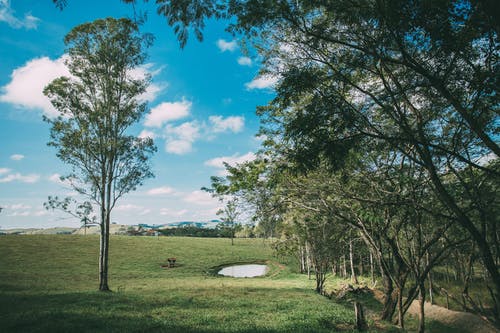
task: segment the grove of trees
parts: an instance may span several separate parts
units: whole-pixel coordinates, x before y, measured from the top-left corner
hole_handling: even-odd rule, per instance
[[[326,269],[340,252],[336,248],[352,245],[353,239],[362,239],[379,267],[384,282],[385,302],[382,318],[391,319],[396,313],[398,325],[404,327],[404,316],[411,302],[419,296],[421,303],[419,332],[425,331],[423,304],[429,276],[435,267],[449,261],[457,251],[467,258],[463,296],[467,307],[486,315],[494,322],[499,323],[500,289],[498,207],[498,158],[499,52],[498,19],[493,2],[456,0],[440,1],[158,1],[158,12],[166,17],[177,33],[182,45],[192,30],[199,39],[206,18],[230,18],[229,30],[255,46],[263,60],[262,74],[278,78],[273,101],[257,110],[262,120],[261,134],[267,138],[259,160],[235,168],[227,167],[230,174],[226,179],[212,178],[213,187],[253,205],[259,223],[282,226],[281,234],[288,241],[293,240],[299,252],[306,249],[317,274],[319,293]],[[478,265],[486,272],[490,308],[485,308],[468,295],[469,271]]]
[[[462,307],[485,316],[500,326],[499,161],[499,32],[500,12],[494,0],[328,0],[156,0],[157,12],[166,18],[183,47],[192,33],[201,41],[206,20],[226,19],[228,30],[257,52],[262,62],[261,74],[277,78],[274,99],[257,110],[262,122],[260,135],[266,139],[257,160],[233,167],[227,165],[228,177],[212,177],[212,189],[217,195],[237,198],[268,236],[279,238],[278,248],[297,255],[302,269],[315,272],[317,292],[323,292],[327,272],[346,274],[349,265],[352,281],[357,281],[355,264],[364,264],[355,255],[362,253],[369,258],[371,274],[377,269],[383,282],[384,302],[381,317],[404,327],[405,314],[413,300],[420,299],[420,333],[425,331],[424,302],[429,291],[433,290],[433,276],[450,266],[463,283]],[[486,293],[484,301],[470,297],[469,288],[478,271],[482,272]],[[138,0],[122,0],[136,5]]]

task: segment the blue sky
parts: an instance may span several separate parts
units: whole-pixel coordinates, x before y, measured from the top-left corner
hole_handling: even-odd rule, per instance
[[[153,136],[159,152],[151,159],[156,178],[147,181],[143,187],[121,199],[113,212],[112,222],[128,224],[146,223],[157,224],[185,220],[208,220],[216,218],[216,212],[220,204],[199,188],[210,185],[210,176],[223,174],[222,162],[236,163],[253,158],[261,143],[255,136],[260,125],[255,113],[256,106],[266,104],[272,97],[272,79],[258,77],[259,59],[243,56],[236,39],[224,31],[224,22],[208,22],[203,43],[191,38],[183,51],[163,18],[157,15],[153,4],[140,4],[137,8],[148,13],[148,20],[141,31],[153,33],[156,38],[154,45],[148,50],[149,57],[145,66],[137,70],[138,75],[147,72],[153,76],[153,83],[143,98],[149,102],[149,113],[131,131],[137,135]],[[55,150],[46,145],[49,138],[49,126],[42,121],[42,115],[53,115],[54,111],[42,93],[43,87],[53,79],[66,73],[62,58],[64,54],[63,38],[75,25],[106,17],[132,17],[134,8],[117,0],[101,1],[69,0],[66,8],[61,12],[49,1],[18,1],[0,0],[0,166],[0,206],[5,208],[0,214],[0,228],[71,226],[78,227],[79,221],[43,209],[43,203],[49,195],[74,195],[72,190],[59,181],[59,176],[67,173],[69,168],[57,159]]]

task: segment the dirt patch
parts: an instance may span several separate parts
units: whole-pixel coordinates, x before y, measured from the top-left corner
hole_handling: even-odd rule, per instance
[[[457,330],[457,332],[466,332],[475,333],[479,332],[484,333],[496,333],[500,332],[490,324],[476,315],[469,313],[457,311],[449,310],[441,306],[433,305],[426,301],[424,311],[425,311],[426,321],[431,320],[439,322]],[[419,307],[418,300],[414,300],[409,309],[408,308],[408,313],[418,317]]]

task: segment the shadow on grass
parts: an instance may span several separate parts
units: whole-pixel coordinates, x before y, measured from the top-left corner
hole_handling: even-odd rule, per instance
[[[145,295],[129,294],[119,292],[109,293],[90,292],[55,294],[32,294],[0,291],[0,327],[2,332],[153,332],[218,333],[227,332],[248,333],[311,332],[352,331],[352,322],[337,315],[350,312],[341,305],[337,305],[330,310],[319,313],[309,308],[296,309],[294,305],[301,301],[295,298],[278,300],[275,305],[262,305],[269,307],[263,311],[255,306],[267,289],[252,288],[251,293],[255,295],[255,300],[250,294],[248,300],[224,301],[217,297],[212,300],[207,290],[198,290],[202,296],[150,294]],[[267,322],[259,317],[271,314],[271,321],[275,314],[279,323]],[[271,309],[276,306],[274,314]]]

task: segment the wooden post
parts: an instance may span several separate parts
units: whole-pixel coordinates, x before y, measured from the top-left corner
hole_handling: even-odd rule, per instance
[[[362,304],[356,301],[354,303],[355,318],[355,322],[356,328],[359,331],[364,331],[367,329],[367,325],[363,309]]]

